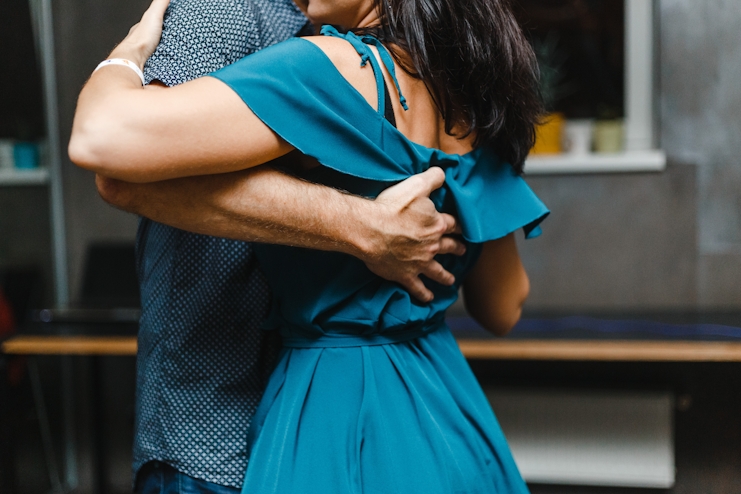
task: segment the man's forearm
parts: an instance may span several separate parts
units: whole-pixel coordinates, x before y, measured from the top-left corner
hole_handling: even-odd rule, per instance
[[[330,188],[306,182],[268,167],[259,167],[234,173],[178,179],[147,184],[131,184],[98,177],[98,189],[105,200],[119,208],[186,231],[239,240],[279,244],[343,252],[362,258],[371,252],[372,233],[367,228],[373,202],[343,193]]]
[[[388,280],[400,283],[415,297],[423,301],[431,300],[434,294],[421,282],[421,273],[434,282],[451,285],[455,278],[435,260],[435,255],[450,253],[461,255],[466,249],[461,241],[447,235],[456,232],[455,219],[450,215],[438,213],[429,198],[430,193],[444,184],[445,174],[440,168],[433,168],[387,189],[373,201],[342,193],[328,187],[305,182],[267,167],[263,166],[235,173],[195,177],[143,184],[131,184],[101,177],[97,178],[98,189],[105,200],[120,208],[187,231],[240,240],[280,244],[346,253],[361,259],[372,272]]]

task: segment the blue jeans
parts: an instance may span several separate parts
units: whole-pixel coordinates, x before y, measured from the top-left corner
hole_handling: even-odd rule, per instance
[[[136,494],[237,494],[242,490],[232,487],[226,487],[191,477],[182,473],[162,462],[154,461],[146,463],[137,473],[135,489]]]

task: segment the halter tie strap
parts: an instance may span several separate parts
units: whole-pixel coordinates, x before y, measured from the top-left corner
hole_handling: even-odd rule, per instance
[[[370,48],[369,45],[374,45],[378,50],[381,61],[388,71],[393,81],[398,92],[401,105],[404,110],[408,110],[407,102],[401,91],[395,71],[393,60],[390,54],[384,45],[376,38],[370,35],[357,36],[354,32],[348,32],[344,34],[339,33],[333,26],[327,25],[323,25],[320,34],[344,39],[352,45],[361,58],[361,68],[370,62],[375,76],[378,95],[378,111],[381,115],[385,115],[385,98],[383,97],[385,90],[385,83],[383,77],[383,73],[377,60]]]

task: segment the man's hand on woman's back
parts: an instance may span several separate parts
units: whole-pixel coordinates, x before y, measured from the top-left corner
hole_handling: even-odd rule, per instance
[[[455,282],[453,275],[444,269],[434,258],[439,254],[450,254],[461,255],[466,251],[462,241],[450,235],[460,232],[454,216],[438,212],[429,197],[432,192],[443,185],[445,176],[441,168],[431,168],[425,172],[410,178],[382,192],[373,203],[377,213],[369,218],[367,226],[376,228],[367,235],[370,242],[366,255],[361,257],[370,270],[383,278],[400,283],[416,298],[425,302],[433,299],[433,294],[422,282],[419,276],[423,275],[436,282],[449,286]]]

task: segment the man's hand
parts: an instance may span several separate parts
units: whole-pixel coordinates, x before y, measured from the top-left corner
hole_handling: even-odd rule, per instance
[[[425,172],[410,178],[382,192],[374,202],[376,210],[374,227],[377,229],[369,234],[370,246],[362,258],[370,270],[382,278],[400,283],[416,298],[424,302],[432,301],[433,295],[418,276],[422,274],[434,281],[446,285],[452,285],[455,280],[452,274],[445,270],[434,258],[439,254],[463,255],[465,247],[461,241],[448,235],[460,232],[452,215],[437,212],[428,196],[444,183],[445,175],[441,168],[433,167]]]

